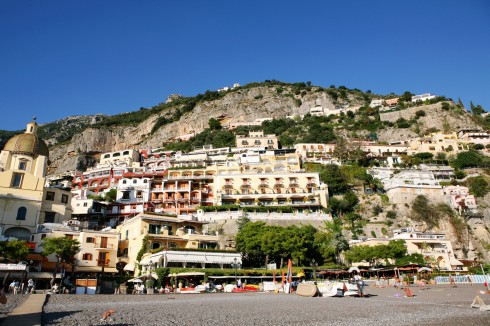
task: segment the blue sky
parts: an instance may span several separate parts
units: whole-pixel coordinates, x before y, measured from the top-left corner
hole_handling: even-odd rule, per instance
[[[318,86],[343,85],[382,94],[410,92],[417,93],[429,92],[461,100],[468,106],[470,100],[490,111],[490,1],[481,0],[339,1],[255,1],[201,1],[130,1],[0,0],[0,113],[0,130],[20,130],[36,114],[39,123],[47,123],[67,116],[98,113],[115,114],[152,106],[164,101],[169,94],[175,93],[190,96],[238,83],[243,84],[270,79],[292,82],[309,81]]]

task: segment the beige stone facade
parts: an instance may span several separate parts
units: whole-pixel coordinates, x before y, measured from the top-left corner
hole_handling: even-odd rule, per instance
[[[190,218],[186,219],[149,213],[142,213],[132,218],[125,221],[116,228],[120,238],[119,247],[119,261],[125,263],[124,270],[129,271],[133,271],[138,268],[138,264],[137,257],[142,245],[143,239],[148,235],[148,247],[152,250],[175,248],[216,248],[218,245],[218,236],[215,234],[207,234],[202,230],[205,223]]]
[[[263,131],[257,131],[255,132],[250,132],[248,136],[237,135],[236,140],[236,144],[238,148],[250,148],[257,147],[269,149],[278,149],[279,145],[278,140],[276,136],[272,134],[264,135]]]

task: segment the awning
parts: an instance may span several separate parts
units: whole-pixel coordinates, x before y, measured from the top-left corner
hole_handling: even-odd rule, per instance
[[[183,273],[173,274],[169,274],[170,277],[187,276],[203,276],[206,274],[202,272],[181,272]]]
[[[79,267],[81,266],[76,266],[75,270],[77,271],[75,272],[95,272],[97,273],[102,272],[102,267],[98,266],[87,266]],[[112,267],[105,267],[104,270],[104,272],[111,273],[117,273],[118,271],[116,268]]]
[[[134,271],[135,269],[135,265],[133,263],[129,263],[122,269],[125,271]]]
[[[51,279],[53,275],[53,273],[51,272],[31,272],[27,274],[28,279],[29,278],[38,279]],[[59,272],[56,276],[56,278],[61,278],[61,274]]]
[[[458,260],[454,258],[450,258],[450,263],[452,266],[457,265],[459,266],[460,264],[462,267],[463,263]]]

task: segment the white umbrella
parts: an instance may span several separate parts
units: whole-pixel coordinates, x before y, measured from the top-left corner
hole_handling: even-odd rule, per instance
[[[431,273],[432,269],[430,268],[426,267],[422,267],[417,270],[419,273],[423,271],[430,271]]]
[[[147,279],[151,277],[155,279],[158,279],[158,275],[156,273],[152,272],[151,273],[147,273],[143,275],[139,276],[142,278],[146,278]]]
[[[144,282],[140,279],[138,278],[134,278],[127,281],[128,282],[138,283],[142,283]]]
[[[360,273],[360,269],[357,267],[356,267],[352,266],[354,267],[350,267],[348,271],[350,273],[352,273],[353,271],[357,271],[355,272]]]

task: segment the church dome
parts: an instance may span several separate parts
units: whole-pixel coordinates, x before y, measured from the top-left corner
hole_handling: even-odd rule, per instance
[[[21,154],[28,155],[34,157],[40,155],[44,156],[49,157],[49,151],[47,146],[45,142],[36,134],[38,125],[35,120],[27,125],[27,128],[25,133],[17,135],[13,137],[5,144],[4,149],[5,151],[9,151],[15,154]]]

